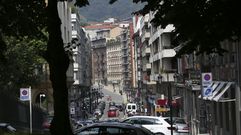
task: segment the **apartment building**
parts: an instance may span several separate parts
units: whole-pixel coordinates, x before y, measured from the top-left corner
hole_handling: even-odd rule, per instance
[[[117,39],[111,39],[107,41],[107,76],[108,84],[112,84],[115,89],[117,89],[114,87],[118,87],[120,86],[119,84],[122,78],[122,58],[121,60],[122,49],[120,41],[120,38],[115,38]]]
[[[92,81],[96,84],[113,85],[121,90],[129,90],[133,88],[133,81],[132,81],[134,77],[132,73],[134,57],[132,39],[130,39],[133,34],[133,30],[132,26],[129,21],[124,21],[117,23],[110,23],[112,24],[106,23],[101,24],[99,23],[94,25],[86,26],[87,32],[92,34],[92,41],[93,63],[93,74],[94,80]],[[122,75],[117,75],[120,69],[121,68]],[[116,65],[118,69],[114,69],[113,66],[116,67]],[[122,57],[117,59],[117,56]],[[119,61],[114,61],[113,59],[118,60]],[[117,52],[118,54],[113,53]]]
[[[100,84],[107,85],[108,80],[107,77],[107,51],[106,44],[107,40],[116,36],[116,31],[111,31],[111,29],[115,29],[118,25],[117,24],[107,23],[94,23],[84,27],[86,31],[90,36],[91,40],[92,52],[92,76],[93,79],[91,84],[102,85]]]
[[[125,91],[130,91],[131,89],[131,69],[130,65],[131,61],[130,56],[131,55],[130,48],[129,34],[129,30],[128,29],[124,29],[121,33],[120,38],[120,40],[122,48],[122,72],[123,72],[122,76],[122,80],[121,84],[122,84],[124,92]]]
[[[106,43],[107,49],[107,81],[110,86],[111,84],[116,91],[118,89],[120,92],[120,83],[122,79],[122,57],[121,59],[122,52],[122,48],[120,40],[120,34],[123,29],[124,28],[116,27],[110,30],[110,36],[111,37],[107,38],[107,45]]]
[[[151,114],[155,114],[155,108],[157,104],[157,100],[161,99],[162,100],[167,100],[169,95],[168,91],[169,84],[174,81],[174,75],[176,71],[176,58],[174,58],[176,53],[173,48],[175,48],[171,44],[171,32],[174,28],[169,24],[164,30],[159,27],[155,27],[155,25],[151,24],[150,21],[153,17],[152,13],[143,16],[139,17],[139,21],[135,20],[140,23],[139,30],[135,30],[140,34],[135,38],[137,39],[135,43],[137,43],[136,47],[137,57],[137,65],[138,69],[135,69],[141,74],[137,75],[142,79],[139,83],[139,87],[142,88],[140,91],[144,97],[141,98],[146,100],[141,101],[143,106],[147,109],[146,113]]]
[[[188,55],[184,55],[176,61],[176,59],[171,59],[175,54],[170,43],[171,39],[170,26],[163,30],[156,28],[151,25],[151,36],[149,40],[149,44],[151,47],[150,61],[151,65],[151,72],[150,81],[156,81],[156,90],[154,85],[148,88],[155,89],[153,99],[156,99],[155,103],[158,104],[158,100],[164,98],[164,99],[170,97],[168,91],[171,89],[164,86],[170,84],[165,82],[172,82],[170,85],[172,91],[171,95],[172,101],[172,105],[175,106],[173,103],[178,102],[179,109],[177,115],[186,118],[190,123],[192,131],[191,132],[192,134],[207,133],[218,135],[229,135],[240,134],[240,81],[239,77],[240,75],[240,57],[239,53],[240,49],[239,47],[240,43],[239,40],[235,41],[223,41],[221,46],[229,52],[224,54],[224,56],[219,56],[215,54],[196,56],[195,53]],[[212,73],[213,80],[210,86],[212,89],[212,96],[206,96],[202,95],[201,78],[201,74],[207,72]],[[179,46],[174,48],[175,52],[179,50],[181,46]]]
[[[106,85],[107,83],[107,68],[106,51],[106,38],[99,38],[101,39],[96,39],[91,41],[92,45],[92,50],[93,72],[94,84],[95,84],[102,85],[100,84]]]
[[[223,41],[221,44],[224,49],[229,51],[222,56],[215,54],[197,56],[195,53],[187,55],[184,55],[177,59],[174,57],[176,53],[182,46],[173,47],[171,43],[172,37],[171,31],[174,29],[170,24],[164,30],[149,23],[152,17],[153,18],[152,14],[149,14],[149,20],[145,29],[143,29],[145,17],[139,17],[134,20],[135,32],[134,40],[135,46],[136,71],[138,79],[136,82],[140,80],[139,88],[141,88],[141,97],[145,97],[143,105],[151,115],[155,115],[155,110],[161,110],[154,107],[161,106],[167,103],[170,98],[172,102],[173,116],[178,116],[186,118],[191,127],[191,134],[210,133],[216,135],[236,135],[240,134],[240,117],[241,113],[240,86],[240,42],[238,39],[234,41]],[[212,82],[210,86],[212,95],[207,96],[202,95],[203,91],[201,85],[202,73],[207,73],[205,72],[212,73]],[[150,30],[150,37],[144,35],[149,28]],[[146,47],[150,47],[150,54],[145,52]],[[150,63],[150,72],[144,65]],[[167,116],[170,116],[168,110],[166,110]],[[161,111],[164,112],[163,107]],[[145,40],[147,40],[147,46]]]

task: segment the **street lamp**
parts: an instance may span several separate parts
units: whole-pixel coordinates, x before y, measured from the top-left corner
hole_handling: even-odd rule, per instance
[[[46,95],[45,94],[41,94],[39,95],[40,97],[40,108],[42,108],[41,104],[42,100],[41,100],[43,96],[44,99]]]
[[[159,83],[162,82],[162,76],[158,74],[157,78],[156,87],[157,93],[159,90]]]
[[[173,82],[175,82],[177,78],[177,75],[172,73],[173,72],[167,73],[166,74],[166,79],[163,80],[162,78],[164,77],[160,75],[159,77],[158,75],[158,82],[160,77],[160,81],[163,82],[167,82],[168,84],[167,88],[168,92],[168,103],[170,111],[170,121],[171,125],[170,129],[171,131],[171,135],[173,135],[173,113],[172,98],[172,91],[171,82],[175,81]],[[171,78],[171,76],[173,76],[173,81]],[[169,80],[170,78],[171,80]]]

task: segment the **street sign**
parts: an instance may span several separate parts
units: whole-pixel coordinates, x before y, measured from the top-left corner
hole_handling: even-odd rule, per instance
[[[204,95],[203,94],[204,97],[211,96],[212,96],[212,87],[205,87],[207,88],[203,88],[203,93]]]
[[[30,125],[29,123],[30,128],[29,126],[30,134],[32,134],[32,107],[31,92],[31,87],[27,88],[20,88],[20,100],[23,101],[29,101],[29,121]]]
[[[75,114],[75,108],[73,107],[71,107],[70,112],[70,114]]]
[[[29,101],[30,99],[30,93],[29,95],[30,91],[29,88],[20,88],[20,100],[23,101]]]
[[[212,80],[212,73],[202,73],[202,86],[209,86],[211,84]]]
[[[213,90],[211,86],[212,82],[212,73],[202,73],[202,93],[204,97],[211,96],[212,96],[212,92]]]

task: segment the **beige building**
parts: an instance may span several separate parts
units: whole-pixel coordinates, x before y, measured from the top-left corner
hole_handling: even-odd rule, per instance
[[[109,38],[107,38],[106,48],[107,56],[107,80],[108,84],[114,85],[113,86],[114,88],[118,87],[120,90],[120,84],[122,77],[122,60],[121,56],[122,52],[122,48],[120,40],[120,34],[122,30],[123,32],[123,28],[117,27],[114,28],[110,30],[110,34]]]
[[[111,39],[107,41],[107,76],[108,84],[112,84],[115,85],[115,84],[120,82],[122,78],[122,58],[121,60],[122,48],[121,46],[120,39],[118,38],[114,39]]]
[[[108,38],[113,39],[114,37],[114,39],[118,37],[123,29],[124,28],[116,27],[114,29],[113,27],[110,31],[110,37]]]

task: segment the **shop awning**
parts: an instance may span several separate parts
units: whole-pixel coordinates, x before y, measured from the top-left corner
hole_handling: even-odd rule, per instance
[[[217,82],[213,82],[209,87],[212,87],[213,91],[212,90],[212,95],[207,97],[203,97],[203,100],[207,100],[219,102],[224,102],[235,101],[235,99],[225,98],[226,99],[222,98],[222,97],[227,90],[230,89],[231,85],[235,83],[231,82],[228,82],[218,81]],[[199,95],[198,98],[201,98],[201,95]]]
[[[222,89],[225,83],[223,82],[216,82],[214,83],[213,83],[212,87],[213,91],[212,92],[213,94],[212,95],[208,97],[204,97],[204,99],[208,100],[212,100],[216,94],[220,91],[221,87]]]
[[[220,100],[222,96],[230,87],[233,83],[232,82],[228,82],[225,87],[222,87],[224,88],[220,90],[213,99],[213,100],[217,102],[220,101]],[[230,98],[229,100],[231,101]]]

